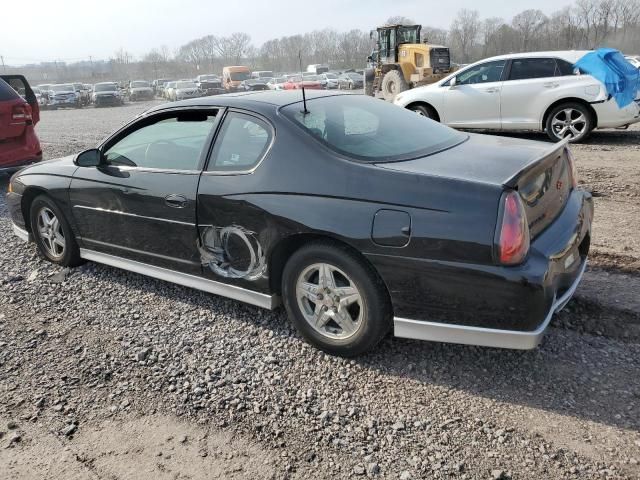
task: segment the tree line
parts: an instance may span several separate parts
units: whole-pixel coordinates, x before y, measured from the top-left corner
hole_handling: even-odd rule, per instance
[[[363,68],[374,47],[369,32],[356,29],[347,32],[326,29],[272,39],[259,46],[254,45],[249,34],[240,32],[226,36],[208,35],[193,40],[172,51],[166,45],[156,48],[137,59],[124,49],[118,50],[108,62],[102,62],[99,69],[94,63],[83,62],[77,65],[56,65],[56,72],[44,77],[64,81],[72,79],[111,79],[122,80],[138,78],[181,78],[208,73],[220,73],[224,66],[242,64],[257,70],[270,70],[276,72],[293,72],[312,64],[327,64],[333,69]],[[482,18],[478,10],[461,9],[446,30],[423,24],[422,37],[431,43],[448,46],[451,50],[452,60],[457,63],[468,63],[488,56],[525,51],[578,49],[591,49],[606,46],[616,48],[628,54],[640,54],[640,0],[577,0],[574,4],[548,14],[538,9],[524,10],[509,20],[497,17]],[[419,19],[399,16],[389,18],[385,23],[417,24]]]

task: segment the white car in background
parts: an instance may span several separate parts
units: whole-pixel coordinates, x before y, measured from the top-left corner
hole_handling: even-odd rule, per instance
[[[287,80],[287,78],[283,77],[275,77],[277,78],[272,78],[267,84],[269,88],[269,89],[278,91],[280,90],[284,90],[284,86]]]
[[[620,109],[600,82],[590,75],[580,73],[572,65],[589,51],[557,51],[512,54],[489,58],[470,65],[433,84],[402,92],[396,96],[394,103],[455,128],[508,131],[527,130],[545,131],[554,142],[566,138],[573,142],[578,142],[586,138],[594,128],[613,128],[624,127],[640,121],[640,99]]]

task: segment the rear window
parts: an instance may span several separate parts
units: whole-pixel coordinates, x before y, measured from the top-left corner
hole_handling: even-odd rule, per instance
[[[394,105],[361,95],[341,95],[307,100],[308,114],[302,113],[302,102],[286,106],[281,109],[283,114],[318,140],[336,152],[361,161],[376,162],[401,161],[426,156],[454,146],[466,140],[467,135]]]
[[[13,100],[19,98],[18,93],[8,84],[4,80],[0,79],[0,101],[4,101]]]

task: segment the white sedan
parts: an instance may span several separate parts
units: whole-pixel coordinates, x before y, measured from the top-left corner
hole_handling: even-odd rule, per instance
[[[581,141],[595,128],[613,128],[624,127],[640,121],[640,99],[620,109],[614,99],[609,96],[601,83],[590,75],[579,73],[572,65],[588,51],[558,51],[512,54],[489,58],[470,65],[433,84],[403,92],[396,96],[394,103],[455,128],[510,131],[523,130],[545,131],[552,140],[557,141],[566,138],[573,142]]]

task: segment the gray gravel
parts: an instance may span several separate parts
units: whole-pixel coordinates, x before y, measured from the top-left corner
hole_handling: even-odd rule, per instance
[[[72,270],[56,284],[56,275],[63,271],[38,258],[34,246],[23,244],[12,235],[4,198],[7,180],[0,180],[0,387],[0,417],[11,419],[12,425],[0,425],[0,447],[24,448],[23,424],[42,424],[65,444],[73,445],[75,434],[102,420],[161,414],[174,416],[247,438],[274,454],[275,478],[450,478],[481,479],[640,478],[640,342],[637,337],[598,330],[597,325],[618,318],[619,311],[578,300],[557,318],[540,348],[527,352],[428,343],[386,338],[375,352],[355,360],[336,359],[309,347],[295,334],[281,311],[269,312],[226,299],[91,263]],[[116,108],[44,112],[38,130],[48,159],[90,146],[150,104],[134,104]],[[626,319],[635,323],[640,312],[625,311]]]

